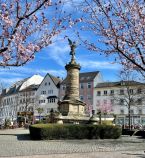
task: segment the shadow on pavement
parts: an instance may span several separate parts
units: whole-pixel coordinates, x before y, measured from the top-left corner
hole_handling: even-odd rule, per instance
[[[141,154],[133,153],[121,153],[125,155],[136,156],[139,158],[145,158],[145,154]]]
[[[28,134],[16,134],[18,140],[31,140],[30,135]]]
[[[31,140],[30,135],[28,134],[0,134],[1,135],[6,136],[11,135],[12,136],[16,136],[17,138],[17,140],[21,141],[21,140],[25,141],[23,140]]]

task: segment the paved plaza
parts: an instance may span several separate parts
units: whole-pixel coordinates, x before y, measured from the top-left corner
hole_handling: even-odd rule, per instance
[[[0,130],[0,157],[6,158],[9,157],[14,158],[12,157],[21,158],[74,158],[103,158],[101,157],[108,158],[141,158],[145,158],[144,149],[145,151],[145,140],[137,137],[124,136],[119,139],[115,140],[56,140],[40,141],[36,141],[30,140],[29,135],[29,131],[21,128],[19,129]]]

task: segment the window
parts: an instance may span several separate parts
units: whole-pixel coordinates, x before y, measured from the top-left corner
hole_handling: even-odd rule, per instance
[[[137,94],[141,94],[142,92],[142,90],[141,89],[137,89]]]
[[[137,104],[140,105],[142,104],[142,99],[140,97],[137,101]]]
[[[92,99],[90,94],[89,96],[88,94],[87,99],[90,100]]]
[[[47,84],[50,85],[50,82]]]
[[[48,94],[53,94],[53,90],[48,90]]]
[[[51,109],[52,108],[47,108],[47,113],[49,113]]]
[[[39,100],[40,105],[41,103],[45,103],[45,100]]]
[[[90,78],[90,76],[88,76],[87,79],[88,81]]]
[[[91,88],[91,83],[88,83],[87,87],[90,88]]]
[[[124,94],[124,90],[122,88],[120,91],[120,95],[123,95]]]
[[[29,96],[31,96],[31,90],[29,93]]]
[[[46,91],[41,91],[41,94],[46,94]]]
[[[120,111],[120,114],[124,114],[124,110],[122,108]]]
[[[84,84],[82,83],[80,83],[80,89],[84,89]]]
[[[95,101],[97,102],[96,106],[99,106],[100,104],[100,100]]]
[[[132,97],[130,100],[131,105],[132,104],[134,103],[134,99]]]
[[[114,99],[112,99],[110,101],[112,106],[113,104],[114,106]]]
[[[134,114],[134,110],[132,108],[130,111],[130,114]]]
[[[22,99],[20,99],[20,105],[22,103]]]
[[[50,98],[49,100],[48,98],[48,103],[55,103],[55,98]]]
[[[84,98],[83,95],[80,95],[80,100],[82,100],[83,102]]]
[[[31,111],[31,107],[30,108],[29,106],[28,111]]]
[[[133,94],[133,89],[129,89],[129,93],[132,94]]]
[[[107,91],[105,89],[104,94],[105,95],[107,95]]]
[[[138,112],[138,114],[142,114],[142,109],[139,109]]]
[[[110,90],[110,95],[114,95],[114,90]]]
[[[120,99],[120,105],[124,105],[124,100],[122,99]]]
[[[97,91],[97,96],[101,96],[101,91]]]
[[[45,82],[45,86],[47,86],[47,82]]]
[[[62,85],[62,90],[65,90],[66,89],[66,85]]]
[[[34,98],[32,98],[31,101],[31,103],[34,103]]]

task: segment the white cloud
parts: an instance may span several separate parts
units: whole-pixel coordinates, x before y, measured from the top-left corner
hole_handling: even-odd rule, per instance
[[[48,54],[49,58],[50,58],[56,62],[58,64],[63,67],[64,67],[65,63],[66,64],[68,52],[70,51],[70,49],[68,45],[55,43],[56,44],[51,45],[48,50]]]
[[[48,73],[52,74],[53,75],[63,77],[65,75],[65,71],[60,69],[59,70],[51,69],[40,69],[24,67],[14,67],[16,68],[6,69],[0,69],[0,75],[2,76],[6,75],[8,76],[7,77],[11,77],[20,76],[20,78],[25,78],[23,77],[27,75],[27,77],[28,77],[35,74],[40,74],[44,76],[45,75]],[[9,76],[8,75],[9,73],[11,75]]]
[[[57,77],[64,78],[66,77],[66,71],[64,70],[49,70],[49,73]]]
[[[24,79],[22,78],[15,77],[13,78],[2,78],[0,79],[0,83],[4,85],[4,89],[5,88],[10,85],[16,82],[17,81]]]
[[[83,68],[86,68],[95,69],[93,68],[98,69],[111,69],[116,70],[120,69],[120,66],[117,64],[112,64],[108,62],[104,61],[99,61],[85,60],[80,60],[78,61]]]

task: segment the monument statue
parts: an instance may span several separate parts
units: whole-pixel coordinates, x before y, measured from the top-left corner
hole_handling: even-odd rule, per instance
[[[76,42],[73,42],[68,38],[69,45],[71,49],[70,54],[71,56],[72,54],[72,59],[74,59],[75,55]]]
[[[59,110],[62,114],[64,116],[68,116],[68,120],[69,119],[72,117],[78,115],[76,116],[84,115],[84,107],[86,104],[80,100],[79,93],[79,72],[81,67],[80,66],[76,61],[75,58],[75,54],[76,42],[72,42],[68,37],[68,40],[70,48],[71,61],[67,64],[65,66],[66,72],[67,70],[66,84],[66,88],[65,95],[62,101],[60,102],[59,103]]]

